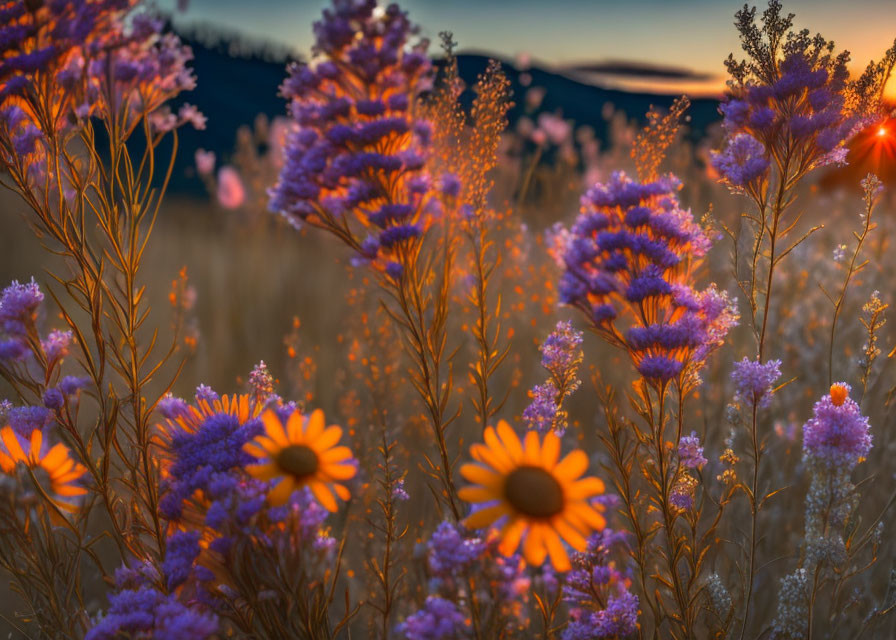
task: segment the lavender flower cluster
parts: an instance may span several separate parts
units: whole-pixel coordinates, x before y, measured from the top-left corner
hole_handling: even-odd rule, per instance
[[[80,391],[88,384],[88,380],[79,376],[62,375],[62,364],[72,345],[73,339],[72,332],[67,330],[51,330],[42,337],[38,325],[42,311],[44,295],[37,283],[33,280],[24,284],[14,281],[0,293],[0,366],[15,378],[36,378],[41,404],[14,407],[6,400],[2,406],[3,417],[18,435],[28,438],[34,430],[44,430],[53,424],[53,412],[61,410],[71,402],[77,403]]]
[[[743,358],[740,362],[734,362],[734,369],[731,375],[735,385],[735,399],[748,405],[763,408],[767,408],[771,402],[774,391],[774,384],[781,375],[781,360],[771,360],[764,363]]]
[[[530,393],[531,402],[523,412],[523,419],[531,429],[536,429],[542,433],[552,429],[562,435],[567,426],[567,414],[562,408],[563,401],[582,384],[577,376],[579,366],[584,358],[580,346],[583,340],[583,333],[575,330],[569,321],[560,321],[540,348],[542,354],[541,365],[551,376],[545,383],[534,386]]]
[[[444,640],[467,637],[472,630],[468,610],[471,594],[480,607],[490,602],[494,616],[503,621],[497,628],[520,628],[525,622],[525,606],[530,588],[530,579],[520,555],[503,556],[498,549],[499,540],[494,530],[489,537],[470,537],[470,532],[446,520],[440,524],[427,544],[427,572],[429,576],[428,596],[422,608],[409,616],[398,627],[398,631],[408,640]],[[476,591],[470,594],[471,585]]]
[[[571,621],[561,636],[563,640],[590,640],[631,637],[638,629],[639,598],[629,590],[631,580],[617,568],[616,564],[611,558],[614,548],[625,545],[625,534],[606,529],[591,536],[586,552],[574,554],[573,561],[574,568],[568,574],[563,590],[563,599],[569,604]]]
[[[183,603],[177,593],[168,593],[158,587],[159,583],[166,582],[155,567],[148,563],[137,563],[134,568],[122,567],[115,572],[115,591],[111,596],[109,609],[86,634],[85,640],[112,640],[123,637],[149,637],[167,640],[203,640],[214,637],[219,629],[219,622],[216,616],[195,603]]]
[[[118,120],[123,111],[126,119],[119,123],[123,131],[133,130],[140,116],[150,114],[159,131],[164,131],[189,121],[202,129],[205,120],[194,107],[183,105],[179,116],[173,116],[163,104],[178,93],[195,88],[195,78],[187,65],[193,54],[174,34],[161,34],[163,23],[146,12],[135,12],[138,0],[78,0],[73,2],[53,1],[30,5],[25,2],[6,3],[0,10],[0,42],[3,46],[0,63],[0,166],[13,168],[32,184],[39,185],[46,172],[40,161],[50,138],[76,130],[92,115]],[[61,91],[45,91],[46,86],[61,87]]]
[[[582,198],[582,212],[572,229],[562,253],[565,269],[559,287],[561,301],[583,311],[597,331],[629,352],[640,374],[652,383],[663,384],[681,378],[688,368],[694,375],[711,351],[720,345],[728,331],[736,323],[737,315],[728,296],[712,286],[702,291],[694,290],[693,271],[710,247],[709,239],[687,210],[681,210],[676,193],[681,184],[672,176],[642,185],[617,171],[607,183],[594,185]]]
[[[806,462],[832,470],[850,471],[870,452],[872,445],[869,420],[863,415],[859,406],[849,395],[851,386],[843,382],[832,385],[830,392],[814,404],[813,417],[807,421],[803,427],[803,457]]]
[[[430,196],[431,181],[425,169],[432,126],[415,115],[418,94],[430,84],[431,63],[425,53],[427,41],[413,41],[416,29],[396,4],[378,11],[375,0],[354,1],[337,1],[315,25],[317,59],[312,64],[294,63],[281,90],[289,100],[295,128],[288,138],[283,169],[272,193],[270,208],[294,223],[301,221],[346,230],[351,219],[359,219],[368,237],[351,239],[358,254],[356,262],[374,262],[395,278],[402,273],[402,250],[421,236],[428,223],[426,218],[438,212],[439,202]]]
[[[767,177],[773,158],[781,169],[782,158],[799,158],[800,174],[831,164],[845,164],[849,141],[874,118],[873,109],[857,95],[849,81],[849,52],[833,55],[833,44],[818,36],[812,38],[807,31],[788,31],[793,17],[782,15],[780,1],[772,0],[764,16],[767,41],[760,43],[757,39],[761,31],[752,24],[753,14],[746,9],[738,14],[739,26],[746,50],[757,55],[753,63],[739,62],[730,57],[726,64],[733,76],[730,95],[720,107],[727,136],[725,148],[712,154],[712,165],[735,191],[748,188],[758,192]]]

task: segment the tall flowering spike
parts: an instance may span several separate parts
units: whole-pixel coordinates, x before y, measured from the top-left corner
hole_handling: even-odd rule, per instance
[[[336,0],[315,25],[314,58],[310,64],[296,63],[289,68],[289,77],[282,86],[282,93],[289,101],[295,128],[287,139],[284,165],[272,193],[270,208],[295,223],[303,221],[331,230],[359,252],[358,262],[374,262],[394,277],[401,277],[399,252],[421,236],[438,202],[430,197],[430,179],[424,170],[431,138],[430,123],[417,117],[418,94],[430,84],[431,64],[425,53],[427,42],[415,40],[416,29],[396,4],[380,10],[374,0]]]
[[[163,22],[146,13],[135,13],[139,0],[79,0],[71,2],[0,1],[0,167],[4,165],[39,185],[44,174],[39,164],[50,138],[74,130],[90,116],[95,115],[114,120],[125,138],[132,131],[140,117],[158,112],[164,103],[182,91],[194,88],[196,80],[186,65],[193,55],[173,34],[161,34]],[[169,128],[191,121],[197,123],[197,112],[188,110],[169,119]]]
[[[792,15],[783,15],[780,0],[771,0],[759,26],[755,23],[756,10],[745,7],[736,14],[736,22],[748,60],[737,61],[731,55],[726,63],[732,78],[729,82],[730,94],[720,107],[728,137],[722,150],[713,154],[712,163],[732,189],[759,192],[773,160],[780,165],[783,158],[798,158],[799,172],[804,173],[829,164],[845,164],[848,143],[855,134],[878,116],[881,88],[886,82],[886,62],[896,56],[896,49],[889,51],[882,63],[872,64],[860,78],[850,82],[848,68],[849,52],[834,54],[834,44],[817,35],[811,38],[808,30],[796,32],[792,28]]]
[[[542,354],[541,365],[550,373],[550,378],[543,384],[535,386],[530,393],[532,401],[522,414],[529,428],[544,432],[551,429],[562,435],[567,425],[567,413],[562,409],[563,401],[581,385],[576,375],[583,358],[583,353],[580,347],[584,335],[573,328],[571,322],[561,320],[540,347]]]
[[[847,383],[836,383],[831,386],[829,394],[822,397],[813,407],[813,416],[803,427],[803,452],[804,460],[832,471],[839,470],[849,472],[868,455],[872,446],[869,419],[862,415],[858,404],[848,396],[851,388]]]
[[[737,315],[731,300],[712,286],[702,291],[694,290],[694,274],[710,247],[710,240],[688,211],[681,209],[676,193],[681,184],[671,175],[646,184],[634,181],[618,171],[606,183],[594,185],[582,198],[582,211],[564,242],[561,253],[565,270],[559,285],[561,300],[584,311],[596,331],[610,342],[627,349],[642,377],[656,384],[664,384],[674,379],[682,384],[699,371],[710,352],[722,344],[729,329],[736,323]]]

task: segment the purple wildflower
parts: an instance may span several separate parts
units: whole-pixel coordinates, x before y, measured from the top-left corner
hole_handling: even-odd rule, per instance
[[[457,606],[452,602],[436,596],[429,596],[424,604],[424,608],[408,617],[398,628],[398,632],[408,640],[452,640],[466,636],[470,630],[464,615]]]
[[[858,404],[848,396],[851,388],[847,383],[835,383],[831,388],[830,393],[822,397],[813,407],[813,417],[803,425],[803,456],[806,461],[831,469],[851,470],[868,455],[872,446],[872,437],[868,418],[862,415]]]
[[[627,590],[625,578],[611,559],[613,547],[624,542],[623,538],[608,528],[589,537],[587,551],[573,555],[573,568],[567,576],[562,598],[570,605],[571,621],[562,635],[562,640],[590,640],[598,638],[624,638],[636,632],[639,609],[639,599]]]
[[[204,384],[200,384],[195,391],[195,397],[198,402],[212,403],[219,399],[219,394],[210,387]]]
[[[46,390],[43,396],[43,402],[45,407],[51,410],[58,410],[64,405],[65,399],[63,393],[57,388],[51,388]]]
[[[157,406],[158,411],[167,419],[172,420],[181,415],[186,414],[189,410],[189,406],[185,401],[170,394],[168,394],[160,400]]]
[[[692,273],[710,248],[710,240],[688,211],[681,210],[676,193],[681,184],[671,175],[655,182],[640,184],[617,171],[607,183],[594,185],[582,198],[582,212],[574,224],[561,252],[565,269],[559,285],[560,300],[583,311],[596,330],[609,341],[627,349],[640,375],[654,384],[664,384],[674,380],[685,383],[685,372],[694,380],[709,353],[721,345],[728,331],[736,322],[737,315],[726,295],[711,287],[701,292],[693,290]]]
[[[270,397],[274,394],[274,378],[264,361],[260,361],[253,369],[249,376],[249,386],[252,393],[259,401],[263,401]]]
[[[874,82],[850,83],[847,65],[850,57],[847,52],[834,54],[834,42],[828,42],[819,36],[808,38],[808,31],[797,33],[792,30],[792,17],[782,13],[780,0],[770,0],[761,26],[755,24],[755,12],[746,7],[736,15],[744,48],[750,59],[739,63],[731,56],[726,64],[732,75],[730,97],[719,107],[728,136],[725,150],[713,156],[713,164],[728,183],[736,188],[741,188],[762,177],[769,166],[768,158],[800,157],[799,171],[803,173],[831,164],[845,163],[848,141],[877,116],[876,86]]]
[[[335,1],[314,26],[316,41],[313,49],[321,61],[312,64],[294,63],[281,91],[291,101],[290,112],[297,126],[288,136],[284,153],[284,164],[272,193],[270,208],[293,222],[302,221],[333,230],[339,219],[358,219],[365,229],[352,232],[359,239],[370,232],[375,242],[364,241],[356,264],[375,262],[381,270],[391,263],[400,266],[399,246],[416,243],[428,225],[433,200],[429,192],[430,181],[423,170],[430,146],[431,126],[415,116],[417,96],[428,84],[432,64],[425,54],[426,41],[416,41],[416,29],[396,4],[378,12],[375,0]],[[456,193],[460,188],[448,176],[440,182],[445,193]],[[402,274],[397,266],[388,266],[388,275],[398,282]]]
[[[86,388],[90,383],[90,379],[85,377],[69,376],[64,376],[56,387],[66,396],[71,396],[77,394],[82,389]]]
[[[765,408],[769,406],[774,390],[774,384],[781,375],[780,368],[781,360],[772,360],[762,363],[745,358],[739,362],[734,362],[734,369],[731,377],[735,384],[735,398],[739,401],[754,406]]]
[[[66,331],[53,330],[49,334],[46,339],[41,342],[42,348],[49,363],[56,362],[67,354],[73,336],[71,331]]]
[[[24,285],[14,280],[0,295],[0,322],[4,331],[12,337],[25,336],[36,319],[37,311],[44,297],[36,281],[32,280]]]
[[[739,133],[729,140],[723,152],[713,152],[711,158],[712,165],[719,173],[732,187],[741,188],[748,186],[766,176],[770,166],[765,149],[761,143],[748,133]]]
[[[698,482],[694,477],[688,474],[683,474],[673,486],[669,495],[669,502],[675,508],[682,511],[689,511],[694,507],[695,492]]]
[[[6,418],[11,428],[20,436],[24,438],[29,438],[34,430],[43,430],[51,421],[52,415],[49,409],[43,406],[23,406],[9,408]]]
[[[532,401],[523,412],[523,417],[528,429],[536,429],[542,434],[553,428],[557,419],[559,408],[557,401],[558,391],[552,380],[544,384],[535,386],[531,392]]]
[[[392,489],[392,499],[404,502],[410,499],[410,497],[405,487],[405,482],[404,477],[396,481]]]
[[[428,550],[428,564],[431,571],[437,576],[444,576],[462,571],[478,558],[482,553],[485,547],[481,540],[477,538],[464,538],[457,526],[452,523],[446,521],[441,523],[433,534],[427,546]]]
[[[543,367],[551,373],[555,380],[561,381],[574,380],[579,365],[583,356],[580,346],[583,340],[583,333],[574,329],[570,321],[562,321],[557,323],[554,329],[541,346],[542,358],[541,363]],[[569,393],[575,389],[568,389]]]
[[[171,463],[169,476],[162,483],[163,494],[159,507],[166,518],[175,520],[181,517],[184,501],[198,489],[205,489],[216,474],[225,473],[236,467],[242,467],[252,462],[253,458],[242,450],[243,445],[263,431],[260,420],[254,418],[242,424],[236,416],[224,413],[210,415],[193,432],[171,422],[170,447]]]
[[[195,605],[186,605],[179,601],[175,594],[164,594],[144,579],[142,584],[120,590],[109,597],[110,606],[107,612],[85,636],[85,640],[113,640],[123,637],[150,637],[162,640],[205,640],[216,636],[219,626],[218,620],[213,614],[203,611]],[[128,573],[130,580],[137,581],[136,574]]]
[[[703,447],[700,443],[700,440],[695,431],[692,431],[690,436],[685,436],[680,439],[678,447],[679,460],[682,465],[688,468],[702,468],[708,461],[703,455]]]
[[[199,540],[201,535],[196,531],[180,531],[171,535],[167,540],[165,557],[162,568],[167,580],[168,589],[173,589],[182,584],[189,578],[196,560],[200,552]]]

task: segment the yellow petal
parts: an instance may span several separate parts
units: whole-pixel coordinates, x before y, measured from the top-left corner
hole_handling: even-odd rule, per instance
[[[470,452],[473,459],[483,463],[501,473],[509,473],[516,465],[510,460],[503,448],[491,449],[483,444],[477,443],[470,446]]]
[[[565,493],[567,499],[574,500],[579,500],[602,494],[606,488],[603,481],[596,477],[586,477],[569,485]]]
[[[55,469],[61,465],[66,459],[68,452],[67,447],[60,442],[53,447],[51,449],[43,459],[41,464],[48,469]]]
[[[11,427],[7,426],[0,429],[0,436],[10,456],[14,462],[24,461],[26,457],[17,437]]]
[[[69,483],[79,478],[83,475],[85,470],[83,467],[80,467],[69,473],[58,474],[51,477],[51,481],[60,484]]]
[[[273,409],[269,409],[262,415],[262,419],[267,436],[278,445],[282,447],[288,446],[289,442],[287,438],[281,421],[279,417]]]
[[[354,465],[334,464],[327,464],[322,471],[333,480],[346,480],[354,477],[357,473],[357,469]]]
[[[490,525],[503,516],[509,513],[508,505],[500,504],[479,510],[469,515],[462,523],[469,529],[480,529]]]
[[[332,486],[338,497],[344,501],[349,500],[351,495],[348,489],[344,486],[335,482]]]
[[[582,450],[574,450],[561,460],[554,470],[554,474],[562,481],[572,481],[579,477],[584,473],[588,466],[588,457]]]
[[[243,450],[254,457],[259,459],[268,457],[269,452],[256,444],[254,440],[251,442],[247,443],[243,446]]]
[[[477,486],[467,486],[458,490],[457,494],[460,499],[472,503],[476,503],[487,502],[500,499],[500,495],[489,489]]]
[[[331,512],[335,512],[338,510],[338,506],[332,492],[328,489],[326,485],[320,482],[313,482],[310,486],[312,492],[317,499],[324,508]]]
[[[15,467],[15,462],[9,456],[2,452],[0,452],[0,468],[3,472],[8,474],[12,472]]]
[[[553,529],[545,528],[544,541],[550,556],[551,562],[555,570],[559,572],[566,572],[571,568],[569,558],[565,549],[560,539],[557,534]]]
[[[302,428],[304,420],[302,415],[297,411],[293,411],[288,417],[286,425],[286,433],[288,440],[292,443],[300,443],[306,441],[303,437]]]
[[[281,474],[279,468],[273,463],[264,463],[266,464],[248,465],[244,468],[248,474],[254,478],[265,481],[273,479]]]
[[[508,453],[495,431],[493,427],[487,427],[484,432],[484,436],[485,448],[481,445],[475,445],[471,448],[471,452],[476,458],[477,452],[474,447],[478,450],[483,448],[490,453],[485,454],[483,451],[483,460],[501,472],[508,472],[516,465]]]
[[[53,489],[56,494],[66,497],[83,495],[87,493],[87,489],[79,486],[67,484],[56,486]]]
[[[516,463],[519,463],[523,456],[523,452],[520,440],[515,432],[506,421],[502,420],[498,422],[497,433],[503,444],[511,460]]]
[[[40,458],[40,454],[43,440],[42,433],[39,429],[35,429],[31,435],[30,460],[32,463],[36,463]]]
[[[78,511],[78,507],[59,500],[53,500],[52,502],[59,508],[68,512],[73,513]],[[55,514],[50,513],[51,520]]]
[[[331,463],[343,461],[352,457],[352,452],[347,446],[339,446],[338,447],[334,447],[322,452],[318,452],[318,457],[322,463]]]
[[[472,463],[468,463],[460,466],[460,473],[463,478],[472,483],[478,484],[488,488],[493,488],[497,493],[503,483],[503,476],[493,472],[479,464]]]
[[[533,566],[540,566],[544,562],[547,552],[544,544],[542,532],[542,525],[534,525],[530,527],[523,543],[523,554],[529,564]]]
[[[570,524],[562,518],[556,518],[552,525],[559,535],[574,548],[578,551],[585,551],[587,544],[586,538]]]
[[[75,463],[72,459],[68,458],[62,462],[51,469],[48,465],[45,464],[47,460],[44,460],[44,468],[48,470],[51,474],[57,476],[68,473],[70,471],[75,467]]]
[[[553,469],[558,460],[561,448],[561,440],[552,429],[545,436],[542,445],[541,462],[544,467],[549,470]]]
[[[268,499],[271,504],[275,506],[279,506],[286,503],[295,488],[295,480],[290,476],[286,476],[268,493]]]
[[[279,444],[267,436],[259,435],[252,442],[265,450],[267,455],[271,455],[281,450],[284,446],[288,446],[288,444]]]
[[[304,434],[307,442],[313,442],[322,434],[325,428],[325,421],[324,412],[320,409],[315,409],[308,419]]]
[[[506,524],[501,533],[501,540],[499,544],[499,551],[506,556],[510,556],[518,549],[521,539],[527,528],[527,520],[518,518]]]
[[[585,503],[581,503],[576,505],[571,505],[567,510],[565,514],[572,524],[576,525],[579,530],[584,532],[588,529],[602,530],[607,525],[604,517],[593,508]],[[581,526],[583,523],[585,527]]]
[[[540,444],[538,432],[534,430],[529,430],[524,437],[523,450],[523,460],[525,464],[534,465],[539,465],[541,456],[540,453]]]
[[[342,435],[343,431],[341,427],[335,425],[326,428],[320,436],[316,440],[312,441],[309,440],[309,444],[315,448],[319,452],[329,449],[338,443]]]

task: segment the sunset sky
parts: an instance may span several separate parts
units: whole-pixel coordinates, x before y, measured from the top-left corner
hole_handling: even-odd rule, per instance
[[[725,76],[722,62],[729,52],[740,50],[732,16],[744,3],[737,0],[454,0],[404,0],[400,3],[432,39],[442,30],[452,30],[462,50],[482,51],[510,58],[527,52],[535,62],[559,65],[622,60],[680,67],[713,76],[696,82],[675,81],[676,88],[719,88]],[[854,64],[863,66],[871,58],[879,59],[896,37],[896,4],[891,0],[784,0],[785,9],[796,14],[796,27],[818,31],[852,53]],[[293,47],[300,52],[307,52],[312,41],[311,23],[318,18],[328,0],[190,0],[190,9],[180,20],[218,25]]]

